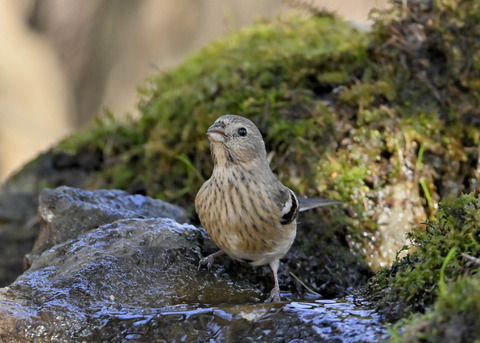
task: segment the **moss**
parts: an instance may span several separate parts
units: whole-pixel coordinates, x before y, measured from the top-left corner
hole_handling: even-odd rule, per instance
[[[480,337],[480,328],[479,324],[480,312],[480,274],[470,277],[461,277],[448,285],[446,291],[440,293],[433,308],[423,315],[416,315],[407,320],[403,323],[402,334],[398,328],[393,333],[393,342],[429,342],[433,343],[472,342],[478,341]]]
[[[153,80],[149,89],[145,91],[147,101],[142,101],[140,108],[144,114],[139,124],[147,128],[153,127],[150,133],[150,141],[155,150],[151,154],[153,160],[146,162],[157,169],[160,157],[160,171],[176,166],[185,168],[174,159],[179,154],[186,154],[200,175],[210,175],[212,166],[208,150],[208,143],[204,135],[208,126],[221,114],[234,113],[246,115],[259,124],[269,149],[276,153],[273,167],[277,168],[280,163],[291,162],[290,167],[276,170],[286,180],[299,171],[302,180],[311,167],[303,154],[314,151],[321,156],[321,151],[312,147],[309,139],[323,137],[323,124],[329,125],[323,117],[322,108],[313,100],[317,92],[323,93],[323,88],[331,89],[348,81],[352,72],[362,64],[361,59],[365,44],[362,35],[332,17],[327,16],[311,20],[294,19],[273,23],[263,23],[230,36],[226,40],[215,43],[191,58],[180,68]],[[174,179],[157,172],[157,180],[152,180],[157,190],[156,196],[174,198],[174,194],[164,193],[174,181],[183,182],[184,173],[172,174]],[[190,201],[203,180],[197,178],[188,193]],[[352,34],[358,38],[353,44],[343,39]],[[326,72],[330,75],[328,81],[322,78]],[[299,31],[305,34],[303,39],[298,39]],[[172,127],[176,127],[179,133],[172,132]],[[304,182],[314,183],[306,178]]]
[[[440,306],[439,302],[446,302],[455,303],[454,298],[468,296],[463,302],[479,302],[478,295],[474,293],[468,295],[463,292],[453,294],[451,290],[462,290],[455,284],[469,282],[462,279],[474,278],[472,287],[478,283],[478,264],[472,262],[470,256],[474,258],[480,256],[480,197],[476,198],[470,194],[455,199],[442,202],[434,218],[431,222],[426,223],[427,230],[415,230],[410,234],[411,246],[415,250],[403,258],[398,260],[389,268],[383,270],[370,280],[370,284],[367,290],[371,298],[376,300],[377,306],[387,315],[390,321],[395,321],[406,315],[425,311],[434,304]]]
[[[479,138],[479,95],[477,85],[479,73],[474,61],[478,60],[480,7],[477,2],[465,0],[458,1],[412,2],[406,7],[394,7],[391,11],[381,14],[372,34],[371,56],[379,62],[377,66],[391,82],[392,93],[396,94],[394,101],[367,98],[368,102],[387,109],[398,121],[398,131],[386,139],[387,151],[392,157],[391,177],[397,180],[408,179],[419,185],[419,193],[422,197],[426,215],[433,219],[409,235],[410,243],[398,254],[410,251],[404,258],[397,258],[391,267],[382,270],[370,281],[366,291],[389,321],[396,324],[392,330],[392,342],[466,342],[478,339],[478,264],[473,263],[469,257],[478,258],[480,254],[480,200],[473,195],[479,193],[478,154]],[[462,192],[474,192],[448,201]],[[351,97],[344,99],[347,106],[351,106]],[[396,322],[401,318],[409,315],[409,320]],[[437,211],[436,202],[443,200]],[[363,115],[362,122],[369,122]]]
[[[361,68],[366,57],[364,35],[334,17],[324,16],[307,19],[291,18],[270,23],[260,23],[212,44],[190,58],[178,68],[150,78],[148,84],[139,90],[142,97],[139,106],[142,116],[137,122],[115,122],[109,116],[96,122],[87,132],[72,137],[60,144],[59,149],[74,152],[84,149],[101,150],[104,163],[101,174],[92,176],[92,185],[128,189],[141,187],[149,195],[190,205],[197,190],[212,168],[207,141],[204,134],[209,125],[219,116],[225,113],[236,113],[248,116],[258,124],[265,135],[268,148],[276,153],[273,166],[285,180],[298,173],[298,182],[290,181],[303,191],[316,182],[309,177],[312,167],[306,155],[312,152],[320,159],[323,152],[315,143],[323,139],[327,144],[334,139],[328,137],[333,121],[333,112],[315,98],[351,81],[356,70]],[[292,162],[291,168],[279,167],[285,162]]]

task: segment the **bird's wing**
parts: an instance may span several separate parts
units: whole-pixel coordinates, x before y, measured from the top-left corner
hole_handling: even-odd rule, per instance
[[[338,204],[342,204],[343,203],[335,200],[334,200],[323,198],[298,198],[299,204],[299,211],[301,212],[315,208],[330,205]]]
[[[294,192],[287,188],[284,188],[287,190],[283,193],[282,200],[280,203],[281,212],[282,216],[280,222],[282,225],[286,225],[290,223],[295,220],[298,214],[299,208],[299,204],[298,199],[294,193]]]

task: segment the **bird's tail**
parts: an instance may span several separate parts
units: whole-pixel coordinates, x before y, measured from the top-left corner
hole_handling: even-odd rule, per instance
[[[341,204],[343,203],[335,200],[323,198],[298,198],[299,202],[299,210],[300,212],[308,210],[315,208],[330,205]]]

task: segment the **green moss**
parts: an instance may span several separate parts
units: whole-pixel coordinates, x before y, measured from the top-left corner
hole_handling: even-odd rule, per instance
[[[458,286],[450,284],[459,280],[477,275],[479,265],[469,260],[466,256],[480,257],[480,197],[476,198],[472,195],[464,195],[459,198],[442,202],[436,214],[434,220],[426,224],[426,230],[416,230],[410,234],[411,246],[414,250],[402,259],[398,259],[390,268],[383,270],[372,279],[368,291],[372,298],[376,298],[378,307],[388,313],[390,320],[395,320],[407,314],[419,312],[423,312],[435,303],[438,297],[446,301],[452,297],[459,297],[459,294],[454,294],[448,291]],[[477,294],[471,294],[473,298],[464,301],[479,301]]]
[[[433,343],[444,342],[477,342],[480,337],[480,327],[479,323],[480,313],[480,274],[470,277],[462,277],[447,286],[446,292],[440,293],[433,308],[429,310],[423,315],[415,315],[410,318],[392,330],[392,342],[429,342]]]
[[[324,150],[330,149],[333,116],[330,109],[315,99],[318,95],[349,82],[353,73],[364,65],[366,40],[364,35],[331,15],[306,19],[291,18],[270,23],[260,23],[210,45],[188,59],[180,67],[150,78],[148,84],[139,90],[142,97],[139,107],[142,115],[138,122],[117,123],[109,117],[98,121],[84,134],[77,135],[60,144],[59,149],[74,152],[86,149],[101,151],[104,161],[102,173],[92,176],[91,183],[97,187],[104,186],[128,189],[142,187],[148,195],[190,205],[196,192],[206,176],[210,174],[212,166],[205,131],[221,114],[232,113],[246,115],[259,124],[269,149],[276,152],[272,167],[288,182],[304,192],[316,183],[312,176],[311,152],[320,159]],[[325,141],[326,147],[319,149],[318,140]],[[296,182],[292,175],[298,175]]]

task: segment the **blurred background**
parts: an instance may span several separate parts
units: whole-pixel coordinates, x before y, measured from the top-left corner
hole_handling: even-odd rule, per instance
[[[308,12],[306,4],[331,11],[358,25],[368,26],[368,13],[374,7],[384,8],[389,0],[313,0],[309,1],[263,0],[178,0],[172,1],[142,0],[0,0],[0,184],[11,173],[62,138],[77,129],[85,126],[92,117],[108,107],[118,116],[129,114],[135,115],[137,98],[136,89],[150,75],[175,66],[189,54],[226,34],[263,18],[270,19],[292,11]]]

